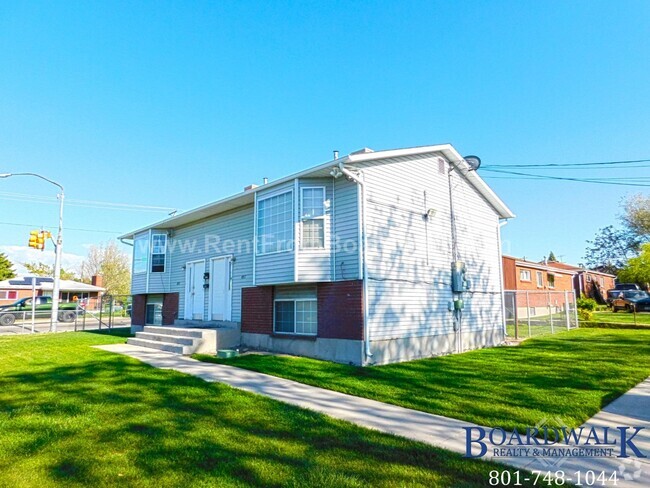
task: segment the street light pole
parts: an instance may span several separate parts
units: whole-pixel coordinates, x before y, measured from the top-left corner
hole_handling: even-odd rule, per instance
[[[58,187],[61,193],[57,197],[60,203],[59,210],[59,219],[58,232],[55,249],[54,276],[51,319],[50,332],[56,332],[58,323],[59,298],[60,294],[60,281],[63,237],[63,219],[64,197],[64,190],[63,186],[41,175],[34,173],[2,173],[0,178],[6,178],[14,176],[30,176],[38,178]]]

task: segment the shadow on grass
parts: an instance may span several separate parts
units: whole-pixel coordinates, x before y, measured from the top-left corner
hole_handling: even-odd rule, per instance
[[[433,486],[484,486],[494,465],[461,459],[458,455],[394,437],[366,430],[301,409],[172,371],[157,370],[128,358],[88,348],[53,349],[45,362],[30,361],[29,352],[3,370],[0,380],[0,442],[3,452],[0,471],[4,480],[34,486],[55,482],[97,486],[111,486],[117,483],[134,486],[226,485],[278,486],[296,485],[319,486],[401,485],[418,484]],[[24,462],[30,465],[27,475],[22,467]],[[59,337],[55,344],[64,344]]]
[[[351,394],[490,426],[511,429],[532,426],[543,420],[560,419],[569,427],[576,427],[596,413],[603,407],[650,375],[650,334],[644,331],[623,331],[589,330],[565,332],[529,340],[516,347],[500,347],[441,357],[383,366],[363,368],[303,358],[263,355],[249,355],[223,360],[207,356],[196,356],[201,360],[237,366]]]

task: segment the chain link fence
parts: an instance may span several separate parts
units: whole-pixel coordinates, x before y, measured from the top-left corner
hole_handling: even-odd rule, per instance
[[[58,316],[57,331],[111,330],[117,327],[129,327],[131,323],[132,299],[131,295],[105,295],[97,299],[76,301],[74,308],[67,307],[61,309]],[[45,307],[37,306],[32,309],[31,302],[23,308],[9,311],[0,311],[0,335],[8,335],[49,332],[51,328],[51,306]]]
[[[578,327],[578,320],[575,291],[546,291],[508,290],[504,292],[506,319],[506,333],[508,338],[521,339],[573,329]]]

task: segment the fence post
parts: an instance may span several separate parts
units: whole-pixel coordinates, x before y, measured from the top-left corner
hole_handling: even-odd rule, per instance
[[[515,339],[518,340],[519,338],[519,326],[518,321],[519,317],[518,308],[518,297],[516,291],[513,296],[513,311],[514,321],[515,335]]]
[[[576,328],[579,328],[579,322],[577,304],[577,298],[576,293],[574,290],[572,293],[574,308],[573,307],[574,313],[574,321],[575,319]]]
[[[528,338],[532,337],[531,322],[530,303],[529,296],[529,292],[530,291],[526,290],[526,302],[527,312],[528,332]]]
[[[102,324],[102,315],[104,299],[104,295],[102,295],[99,300],[100,307],[99,308],[99,329],[101,332]]]
[[[550,313],[550,320],[551,334],[555,333],[554,332],[553,315],[553,310],[551,298],[551,293],[550,290],[547,294],[548,302],[548,306]]]
[[[567,290],[566,289],[564,293],[565,295],[565,306],[566,324],[567,330],[570,330],[570,319],[569,312],[570,314],[569,305],[569,295]]]

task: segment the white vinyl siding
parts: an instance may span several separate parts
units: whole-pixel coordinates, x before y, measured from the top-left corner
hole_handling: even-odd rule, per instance
[[[234,259],[231,265],[232,279],[232,305],[231,320],[237,322],[241,321],[241,288],[253,286],[254,224],[254,216],[253,205],[248,205],[174,230],[174,236],[168,240],[168,248],[174,251],[169,253],[170,291],[179,293],[179,316],[182,317],[185,309],[185,263],[202,260],[208,263],[211,258],[230,254]],[[209,293],[205,293],[205,300],[205,317],[208,313]],[[207,266],[202,272],[208,271]]]
[[[453,315],[447,309],[448,302],[452,299],[450,287],[450,265],[452,261],[451,226],[448,179],[445,167],[441,172],[437,158],[432,155],[388,159],[385,164],[366,163],[357,165],[364,172],[367,200],[369,323],[370,340],[427,336],[453,333]],[[498,216],[494,210],[463,177],[454,172],[452,176],[452,187],[460,260],[466,263],[467,277],[472,282],[472,292],[466,295],[463,316],[463,330],[467,332],[485,332],[502,328],[502,310],[500,264],[501,255],[498,246]],[[424,215],[430,209],[436,210],[433,216],[425,220]]]

